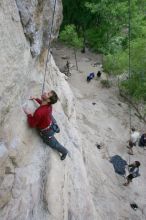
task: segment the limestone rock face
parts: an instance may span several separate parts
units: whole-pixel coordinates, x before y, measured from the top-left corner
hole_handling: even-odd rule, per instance
[[[33,56],[38,56],[41,52],[43,49],[47,47],[50,39],[50,35],[52,23],[54,7],[55,7],[55,14],[53,22],[53,29],[52,33],[51,38],[52,39],[56,38],[58,35],[60,25],[62,21],[62,4],[61,0],[57,0],[55,6],[55,1],[51,0],[16,0],[17,6],[19,11],[20,17],[24,30],[24,32],[26,36],[30,43],[30,49]]]
[[[2,0],[0,3],[0,66],[1,70],[0,75],[0,220],[84,220],[93,220],[97,218],[90,192],[88,180],[81,152],[82,150],[77,130],[75,106],[75,100],[68,84],[63,74],[60,73],[52,57],[47,67],[47,74],[45,86],[45,90],[52,89],[56,90],[59,96],[60,100],[54,107],[53,113],[61,129],[61,133],[56,135],[57,139],[69,150],[70,154],[65,161],[61,161],[58,153],[45,146],[35,130],[28,128],[26,121],[26,116],[21,108],[25,105],[33,112],[36,107],[31,101],[26,101],[31,95],[40,96],[42,89],[46,55],[45,49],[37,59],[33,58],[31,54],[38,55],[48,44],[48,21],[50,29],[53,5],[53,1],[49,0],[20,0]],[[56,37],[62,17],[62,8],[61,1],[57,0],[57,8],[54,27],[53,37]]]

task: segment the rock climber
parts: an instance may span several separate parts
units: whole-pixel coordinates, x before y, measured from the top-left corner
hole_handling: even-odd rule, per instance
[[[138,142],[140,137],[140,133],[138,131],[137,132],[135,128],[132,128],[131,130],[131,134],[129,142],[129,146],[126,147],[130,149],[129,150],[128,153],[132,155],[133,155],[133,147],[134,145],[135,147]]]
[[[87,82],[90,82],[92,78],[93,79],[95,76],[94,72],[90,73],[87,77]]]
[[[40,135],[44,142],[45,143],[51,147],[51,148],[56,150],[60,153],[61,153],[60,159],[63,160],[65,159],[68,153],[68,150],[59,143],[54,136],[54,134],[59,132],[60,130],[55,120],[52,115],[52,105],[56,103],[58,101],[58,97],[55,91],[51,90],[53,91],[48,92],[44,92],[41,97],[41,99],[31,97],[30,100],[33,100],[40,104],[40,105],[35,111],[33,115],[24,108],[23,109],[27,116],[27,120],[30,127],[33,128],[37,128],[39,131]]]
[[[142,135],[139,141],[139,146],[142,147],[146,147],[146,133],[142,134]]]
[[[126,186],[129,185],[130,182],[132,182],[132,179],[137,177],[141,174],[139,174],[139,170],[140,162],[139,161],[135,161],[135,162],[129,165],[128,166],[129,170],[129,174],[126,178],[126,182],[122,185]]]

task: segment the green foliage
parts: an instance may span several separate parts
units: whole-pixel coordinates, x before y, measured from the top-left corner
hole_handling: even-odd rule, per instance
[[[131,96],[136,100],[142,100],[140,99],[146,100],[146,39],[145,39],[138,38],[132,41],[131,40],[130,49],[130,74],[129,71],[129,52],[127,48],[127,50],[112,54],[108,54],[108,55],[104,57],[104,63],[103,61],[104,66],[104,70],[112,74],[121,74],[127,72],[130,78],[125,80],[121,80],[120,89],[124,90],[124,92],[125,92]]]
[[[106,47],[104,46],[103,45],[104,39],[102,39],[102,34],[100,30],[99,32],[97,28],[91,28],[87,30],[86,33],[86,38],[88,39],[87,43],[88,41],[88,45],[91,49],[92,48],[93,51],[97,52],[106,53],[107,51]]]
[[[60,39],[67,44],[72,46],[78,48],[82,47],[86,45],[96,52],[100,52],[104,54],[103,66],[105,72],[116,75],[125,73],[129,73],[129,29],[130,31],[130,79],[122,81],[120,86],[126,93],[130,95],[135,99],[146,99],[146,13],[146,4],[145,0],[131,0],[129,9],[129,1],[125,0],[73,0],[63,0],[64,16],[64,20],[61,29]],[[130,17],[130,23],[128,22]]]
[[[132,73],[143,72],[145,73],[146,71],[146,39],[143,39],[139,38],[132,41],[131,40],[130,47],[130,69]],[[106,56],[104,56],[103,64],[104,66],[105,71],[109,72],[109,69],[112,73],[117,74],[121,74],[126,71],[128,71],[129,65],[129,53],[128,49],[124,50],[119,50],[119,52],[111,54],[109,54]]]
[[[126,40],[125,36],[116,36],[112,38],[111,38],[108,44],[108,52],[112,54],[118,53],[119,52],[123,50],[123,46],[124,46]]]
[[[71,47],[79,48],[83,47],[83,39],[78,37],[78,35],[75,28],[75,25],[66,25],[64,29],[60,34],[60,40],[62,41],[68,45],[73,46]]]
[[[141,39],[143,38],[138,38],[134,40],[131,43],[131,52],[130,56],[131,64],[131,68],[132,72],[146,72],[146,40],[145,38]]]
[[[90,1],[86,0],[63,0],[63,6],[64,18],[62,26],[62,31],[66,25],[74,24],[77,32],[79,36],[83,37],[87,45],[94,49],[94,51],[99,51],[105,54],[110,53],[117,51],[117,41],[113,43],[117,37],[117,39],[123,38],[123,40],[118,43],[118,47],[125,47],[127,42],[127,34],[129,23],[129,6],[127,0],[94,0]],[[146,37],[146,33],[145,24],[146,26],[145,11],[146,7],[145,0],[132,0],[130,6],[131,31],[131,38],[133,39],[136,37]],[[113,49],[115,45],[116,49]]]
[[[146,101],[146,77],[145,79],[141,79],[140,75],[138,74],[133,74],[133,76],[129,79],[121,82],[120,87],[120,89],[124,90],[124,92],[125,92],[136,100],[142,100]]]
[[[122,51],[121,51],[117,53],[112,55],[113,54],[109,54],[106,56],[104,56],[103,63],[104,71],[108,73],[117,75],[127,71],[128,69],[128,54],[126,52]]]
[[[96,23],[98,38],[100,40],[102,47],[101,45],[101,50],[106,53],[109,52],[110,45],[110,41],[116,36],[127,23],[128,19],[128,12],[127,1],[120,1],[108,0],[98,1],[96,0],[91,3],[87,2],[85,5],[91,12],[94,15],[95,23],[92,24],[92,28],[95,28],[95,25]],[[100,48],[98,47],[97,50],[99,51]]]

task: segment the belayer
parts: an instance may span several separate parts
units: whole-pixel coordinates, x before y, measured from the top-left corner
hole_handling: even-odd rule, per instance
[[[63,160],[65,159],[68,153],[68,150],[59,143],[54,136],[55,133],[59,133],[61,131],[60,130],[55,120],[52,115],[52,105],[56,103],[58,101],[58,97],[55,91],[51,90],[53,91],[43,93],[40,99],[32,97],[30,99],[35,101],[40,104],[40,108],[39,106],[35,111],[33,115],[24,108],[23,109],[27,116],[27,120],[30,127],[33,128],[37,128],[43,141],[53,149],[57,150],[61,155],[60,159]]]
[[[140,176],[139,171],[140,162],[139,161],[135,161],[135,162],[129,165],[128,164],[129,170],[129,174],[126,178],[126,182],[122,185],[126,186],[129,185],[130,182],[132,182],[132,179],[137,177]]]
[[[133,155],[133,147],[136,146],[137,142],[138,143],[140,135],[141,134],[137,131],[135,130],[137,129],[133,128],[131,130],[131,134],[129,142],[129,146],[126,147],[130,149],[129,150],[128,153],[132,155]]]

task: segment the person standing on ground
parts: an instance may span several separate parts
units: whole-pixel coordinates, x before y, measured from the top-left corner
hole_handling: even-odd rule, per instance
[[[94,72],[90,73],[87,77],[87,82],[90,82],[95,76]]]
[[[45,143],[51,147],[53,149],[57,150],[61,155],[60,159],[63,160],[65,159],[68,153],[68,150],[59,143],[54,136],[54,134],[59,132],[60,130],[57,125],[55,120],[52,115],[52,105],[56,103],[58,101],[58,97],[55,91],[51,90],[53,91],[43,93],[40,99],[32,97],[30,99],[35,101],[39,103],[40,105],[41,106],[37,108],[33,115],[24,108],[23,109],[27,116],[27,120],[30,127],[33,128],[37,128],[39,131],[40,135],[44,142]]]
[[[146,145],[146,133],[142,134],[142,135],[139,141],[139,145],[140,147],[144,147],[145,149]]]
[[[140,133],[138,131],[137,132],[135,128],[132,128],[131,130],[131,134],[129,142],[129,146],[126,147],[130,149],[129,150],[128,153],[132,155],[133,155],[133,147],[134,145],[135,147],[138,142],[140,137]]]
[[[97,77],[100,78],[101,76],[101,71],[98,71],[97,73]]]
[[[129,185],[130,182],[132,182],[132,179],[137,177],[141,174],[139,174],[139,170],[140,162],[139,161],[135,161],[135,162],[129,165],[128,166],[129,169],[130,167],[129,172],[130,173],[126,178],[126,182],[122,185],[126,186]]]

